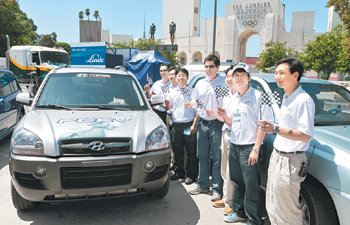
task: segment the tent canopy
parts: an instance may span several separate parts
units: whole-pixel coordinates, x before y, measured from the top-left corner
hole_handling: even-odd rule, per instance
[[[159,71],[160,65],[164,63],[171,65],[168,61],[164,59],[158,51],[136,51],[130,61],[126,64],[126,68],[136,76],[142,87],[147,83],[147,75],[151,78],[153,82],[154,82],[161,79],[160,73]]]

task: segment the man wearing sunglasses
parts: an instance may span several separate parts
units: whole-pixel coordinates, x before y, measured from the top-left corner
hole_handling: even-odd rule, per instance
[[[209,117],[206,110],[217,111],[218,106],[222,107],[222,100],[224,96],[218,95],[216,91],[220,88],[226,87],[225,77],[218,76],[218,72],[220,65],[220,60],[214,55],[208,55],[204,61],[206,73],[206,78],[199,80],[193,91],[191,102],[186,102],[185,107],[197,108],[197,112],[199,117],[197,125],[197,157],[199,160],[199,175],[197,187],[189,191],[190,194],[195,195],[209,192],[209,182],[211,157],[212,155],[212,202],[221,199],[223,181],[220,174],[221,166],[221,154],[220,147],[223,123],[215,118]]]
[[[152,88],[150,89],[149,85],[147,83],[144,87],[148,98],[152,98],[150,97],[155,94],[163,96],[164,100],[168,97],[167,96],[170,92],[170,87],[171,83],[169,79],[168,68],[169,70],[169,65],[167,64],[162,64],[160,67],[160,74],[162,79],[157,81],[153,84]],[[154,106],[154,110],[163,121],[166,125],[166,119],[167,113],[165,108],[164,106],[166,105],[156,105],[158,106]]]

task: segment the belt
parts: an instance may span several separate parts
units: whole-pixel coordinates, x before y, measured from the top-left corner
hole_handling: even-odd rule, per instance
[[[212,120],[207,120],[200,118],[200,121],[205,124],[212,124],[220,122],[222,122],[216,119]]]
[[[274,149],[275,151],[280,154],[298,154],[305,153],[305,151],[300,151],[288,152],[280,151],[275,148]]]

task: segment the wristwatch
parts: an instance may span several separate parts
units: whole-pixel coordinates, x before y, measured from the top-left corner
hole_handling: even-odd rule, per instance
[[[273,133],[274,133],[276,136],[279,131],[279,127],[280,126],[276,125]]]
[[[253,147],[253,149],[255,152],[259,152],[259,148],[255,147]]]

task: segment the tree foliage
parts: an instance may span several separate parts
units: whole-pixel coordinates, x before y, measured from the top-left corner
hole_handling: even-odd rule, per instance
[[[280,42],[273,42],[271,41],[267,43],[266,42],[265,47],[266,49],[259,55],[258,60],[257,66],[261,71],[266,73],[268,68],[275,66],[278,61],[284,58],[288,57],[292,57],[296,56],[297,52],[292,49],[293,48],[287,46],[287,42],[282,43]]]
[[[345,49],[345,54],[348,59],[350,59],[350,1],[348,0],[329,0],[327,7],[329,7],[334,6],[335,10],[338,14],[344,25],[345,33],[342,43]]]
[[[38,45],[48,47],[55,47],[57,43],[57,34],[54,32],[50,33],[52,34],[45,34],[39,35],[38,41]]]
[[[29,19],[25,13],[21,11],[17,2],[18,1],[6,0],[0,0],[0,22],[1,26],[0,31],[0,56],[4,56],[7,49],[6,35],[9,35],[11,43],[11,45],[34,45],[37,38],[36,32],[37,28],[32,19]]]
[[[71,47],[69,43],[63,42],[57,42],[56,47],[62,48],[69,53],[70,56],[70,53]]]
[[[143,39],[139,38],[137,41],[133,40],[126,42],[119,42],[115,44],[117,48],[138,48],[140,51],[149,50],[152,45],[151,40],[149,39]],[[179,62],[178,61],[176,52],[170,52],[170,58],[168,61],[173,65],[178,65]],[[167,53],[164,51],[160,51],[160,53],[166,60],[167,58]],[[154,40],[153,46],[154,45],[161,45],[161,40]]]
[[[319,35],[313,40],[309,41],[306,45],[305,49],[299,54],[299,58],[304,64],[305,70],[313,70],[319,73],[322,72],[322,79],[328,80],[331,73],[334,72],[344,72],[349,71],[349,60],[345,57],[345,50],[341,42],[344,36],[344,34],[341,26],[338,26],[329,33],[326,33]]]

